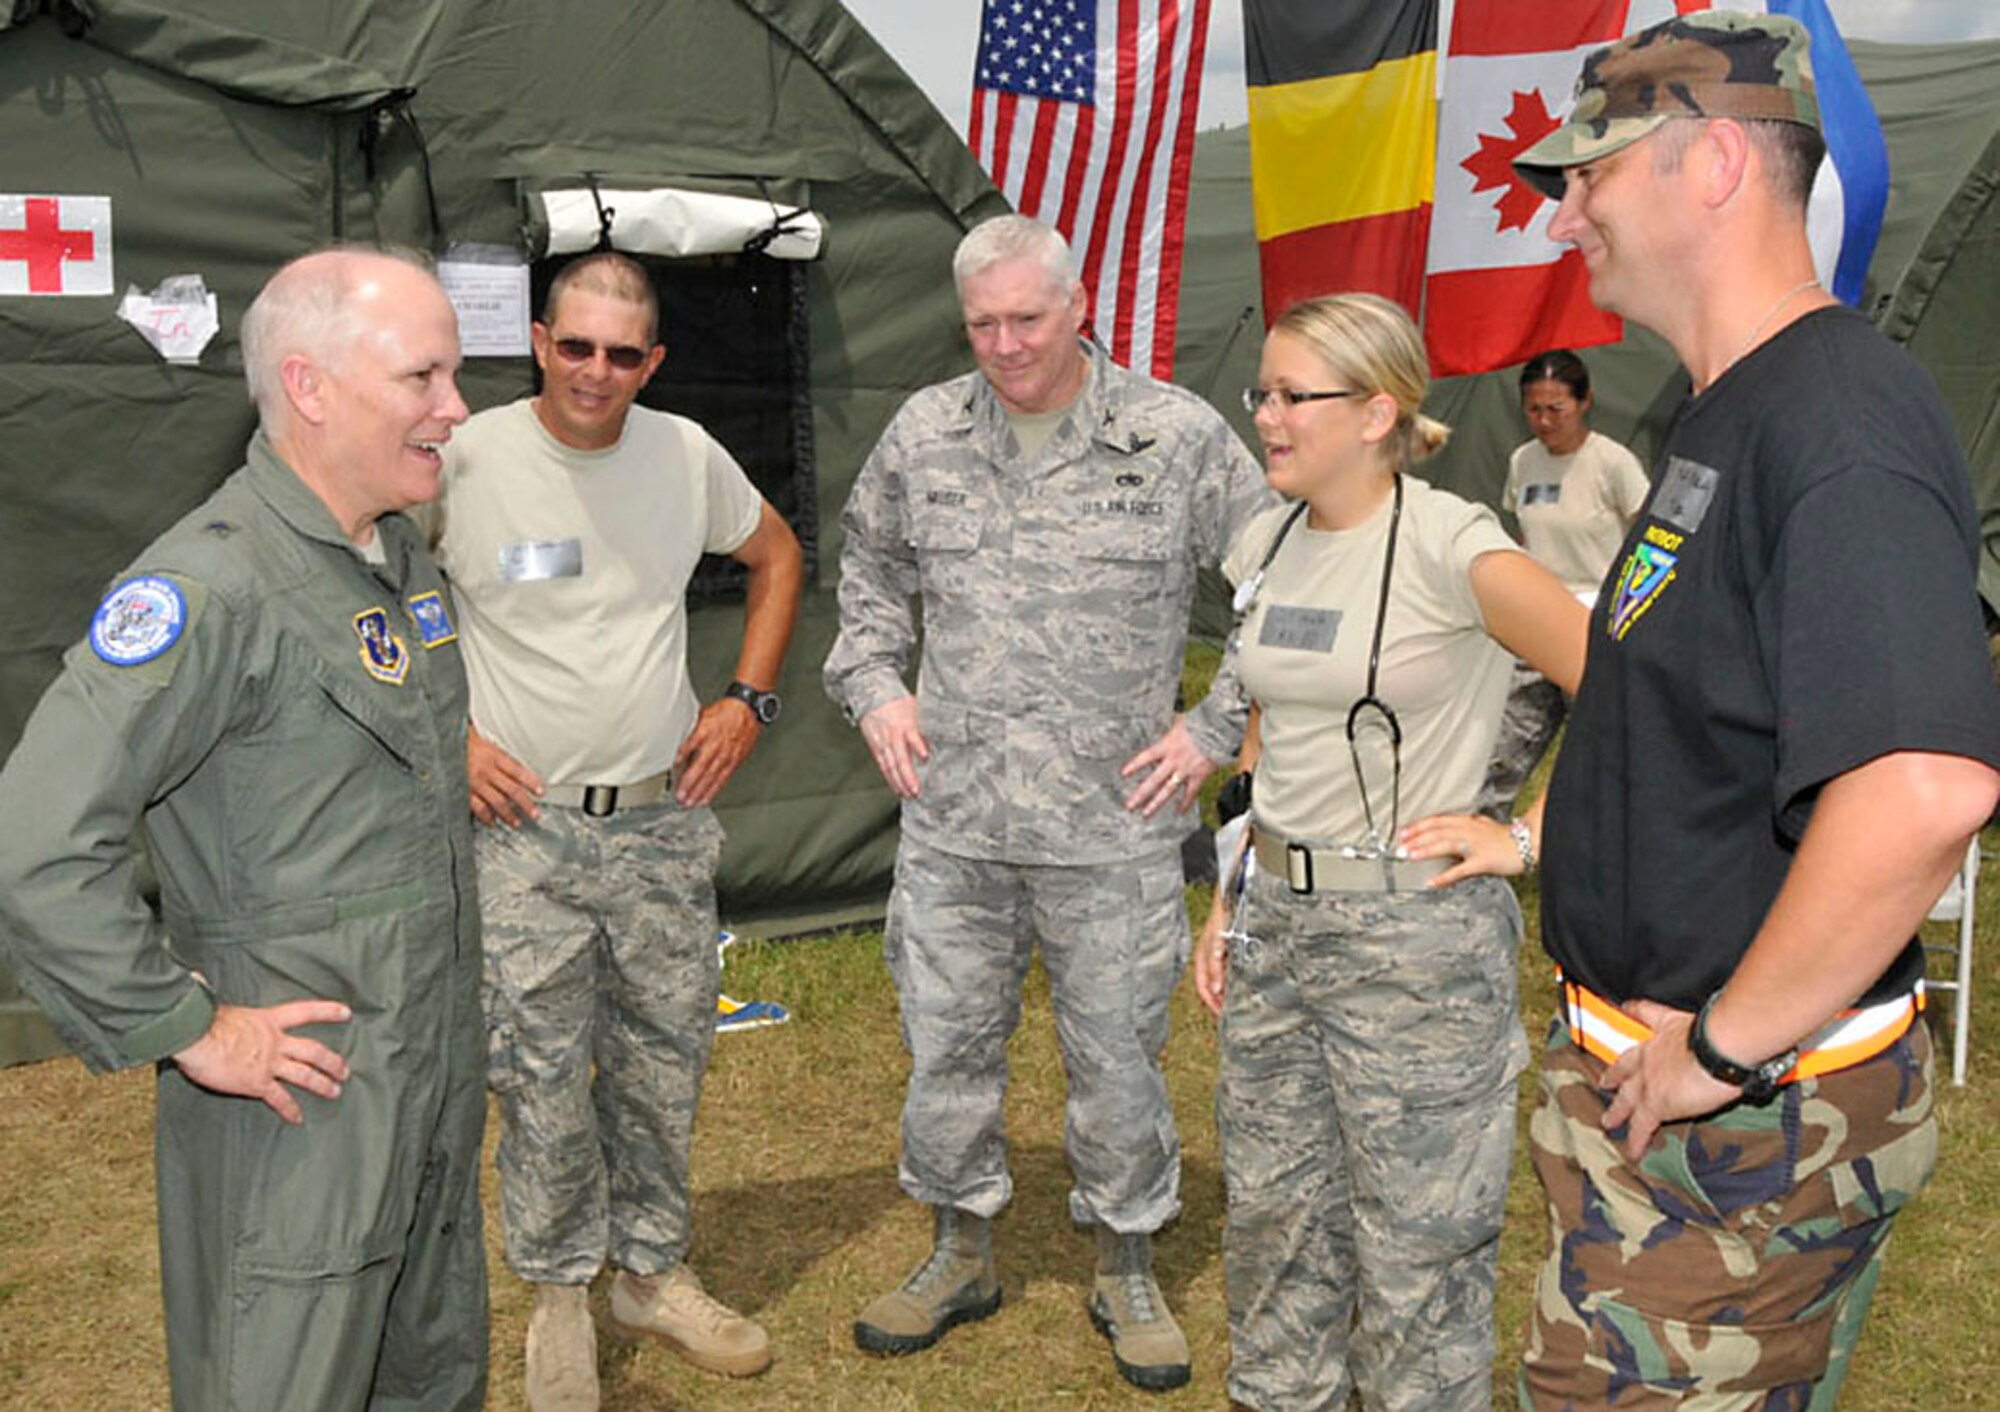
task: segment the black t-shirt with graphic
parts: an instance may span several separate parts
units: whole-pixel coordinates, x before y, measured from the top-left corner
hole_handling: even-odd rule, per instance
[[[1544,838],[1543,928],[1546,948],[1571,977],[1616,1002],[1639,996],[1694,1010],[1731,975],[1779,891],[1820,785],[1897,749],[1967,755],[2000,766],[2000,694],[1994,687],[1975,591],[1977,521],[1961,449],[1928,374],[1851,310],[1831,307],[1794,322],[1681,407],[1660,452],[1653,493],[1613,565],[1592,616],[1587,669],[1551,784]],[[1906,990],[1922,973],[1922,952],[1913,942],[1868,993],[1872,1001]],[[1885,837],[1907,821],[1880,819]]]

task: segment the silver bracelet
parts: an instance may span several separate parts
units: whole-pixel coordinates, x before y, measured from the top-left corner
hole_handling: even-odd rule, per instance
[[[1534,872],[1537,861],[1532,831],[1524,820],[1517,818],[1508,823],[1507,831],[1519,855],[1524,873]]]

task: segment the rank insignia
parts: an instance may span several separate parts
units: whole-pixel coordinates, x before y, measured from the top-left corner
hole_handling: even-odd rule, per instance
[[[457,635],[441,593],[433,590],[410,597],[406,605],[422,645],[428,650],[455,640]]]
[[[1636,621],[1647,612],[1674,577],[1679,555],[1654,544],[1641,541],[1635,546],[1619,572],[1612,610],[1607,621],[1607,630],[1614,639],[1621,641]]]
[[[89,643],[98,657],[110,665],[128,667],[148,662],[162,655],[180,639],[188,618],[186,601],[179,587],[165,577],[143,576],[123,583],[104,599],[94,615],[89,630]]]
[[[364,667],[373,678],[399,687],[406,678],[409,666],[409,657],[403,641],[391,631],[387,611],[379,606],[354,615],[353,624],[361,643],[360,654]]]

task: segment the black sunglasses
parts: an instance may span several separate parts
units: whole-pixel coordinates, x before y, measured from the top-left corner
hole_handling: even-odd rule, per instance
[[[621,372],[631,372],[640,368],[648,355],[648,350],[630,345],[605,346],[583,338],[561,338],[553,341],[553,347],[565,361],[576,364],[588,363],[601,350],[610,366]]]

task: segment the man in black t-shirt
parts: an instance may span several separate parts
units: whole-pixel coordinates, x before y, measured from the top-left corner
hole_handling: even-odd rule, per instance
[[[1655,492],[1625,543],[1594,611],[1587,669],[1548,796],[1542,851],[1544,940],[1563,971],[1565,1022],[1548,1049],[1533,1140],[1557,1235],[1541,1275],[1519,1395],[1529,1408],[1601,1406],[1627,1397],[1759,1394],[1758,1406],[1831,1405],[1861,1323],[1893,1215],[1928,1177],[1935,1154],[1928,1039],[1914,1015],[1923,959],[1911,937],[2000,795],[2000,705],[1985,654],[1975,593],[1976,518],[1961,454],[1937,392],[1917,365],[1819,287],[1805,230],[1805,201],[1823,152],[1804,31],[1788,19],[1709,12],[1670,20],[1590,56],[1571,120],[1521,156],[1518,171],[1561,202],[1549,232],[1581,251],[1596,302],[1665,336],[1693,379],[1659,455]]]

